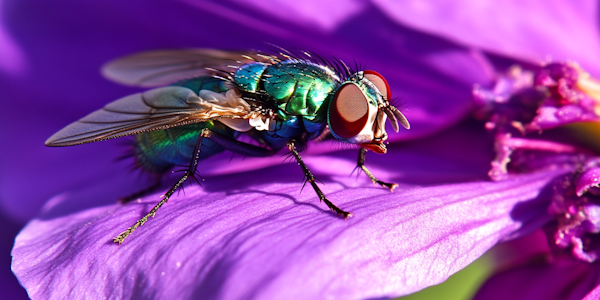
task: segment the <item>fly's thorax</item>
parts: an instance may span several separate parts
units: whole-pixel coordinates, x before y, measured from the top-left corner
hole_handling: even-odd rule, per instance
[[[246,93],[252,93],[259,97],[273,101],[281,113],[281,118],[285,120],[290,116],[301,116],[309,121],[318,118],[318,113],[328,97],[339,83],[339,77],[329,68],[311,62],[300,60],[287,60],[275,64],[253,63],[242,66],[234,73],[234,81],[237,87]]]
[[[237,87],[244,91],[251,93],[256,93],[260,88],[259,84],[262,76],[266,68],[267,68],[271,65],[269,64],[258,62],[247,64],[239,67],[234,74],[234,81]]]

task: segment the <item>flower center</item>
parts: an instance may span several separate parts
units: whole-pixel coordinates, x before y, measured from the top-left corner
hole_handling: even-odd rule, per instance
[[[566,166],[574,167],[578,171],[556,178],[548,212],[556,221],[545,227],[553,248],[561,250],[570,250],[573,256],[580,260],[594,262],[600,258],[600,158],[593,151],[576,146],[568,142],[562,142],[564,136],[552,136],[552,133],[547,134],[552,140],[540,139],[538,134],[544,130],[572,123],[587,121],[600,121],[600,81],[593,78],[575,63],[550,63],[535,72],[526,71],[517,66],[511,68],[507,73],[500,76],[492,90],[476,86],[473,91],[474,99],[477,106],[476,116],[486,121],[485,127],[495,135],[495,147],[496,153],[489,175],[492,180],[502,180],[514,173],[524,173]]]
[[[599,157],[587,161],[580,171],[573,174],[568,174],[557,180],[554,186],[554,194],[547,212],[556,218],[557,222],[546,227],[546,231],[555,247],[562,249],[570,249],[573,256],[583,261],[592,262],[596,261],[600,256],[600,195],[599,191],[600,177]]]
[[[494,180],[503,180],[509,175],[509,163],[515,160],[513,153],[520,149],[558,153],[580,153],[591,154],[589,150],[579,149],[571,145],[532,139],[530,135],[540,133],[544,130],[572,123],[587,121],[600,121],[600,81],[593,78],[575,63],[550,63],[535,72],[523,70],[520,66],[513,66],[506,73],[499,76],[493,88],[487,89],[475,85],[473,95],[477,108],[475,113],[476,117],[486,120],[485,127],[495,134],[496,157],[492,163],[492,168],[489,173],[490,177]]]
[[[577,88],[591,98],[595,103],[595,111],[596,115],[600,116],[600,81],[590,76],[590,74],[586,72],[578,66],[576,66],[577,70],[578,70],[579,78],[576,84]]]
[[[600,81],[592,77],[575,63],[549,63],[536,72],[522,70],[519,66],[514,66],[505,74],[500,75],[492,89],[475,86],[473,92],[474,99],[478,108],[476,114],[480,118],[487,119],[486,129],[507,132],[517,131],[522,134],[540,131],[575,122],[600,120]]]

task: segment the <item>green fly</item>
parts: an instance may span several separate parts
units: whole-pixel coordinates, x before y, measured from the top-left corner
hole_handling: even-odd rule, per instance
[[[386,139],[385,122],[389,118],[395,131],[399,130],[398,123],[409,130],[409,123],[403,114],[389,103],[390,88],[383,76],[376,72],[352,70],[339,59],[332,62],[304,51],[301,57],[285,51],[274,56],[255,52],[239,52],[204,49],[151,51],[120,58],[105,65],[102,70],[104,76],[122,84],[156,88],[119,99],[69,125],[46,140],[46,146],[68,146],[93,142],[135,134],[133,153],[137,166],[159,178],[154,185],[124,199],[125,203],[160,187],[160,178],[175,166],[186,165],[184,175],[169,189],[151,211],[113,240],[120,243],[157,211],[188,178],[197,181],[196,173],[198,162],[224,150],[247,156],[270,156],[285,148],[292,154],[321,201],[340,217],[347,218],[353,215],[330,202],[317,185],[316,180],[299,155],[309,141],[331,136],[339,141],[359,146],[358,167],[364,171],[374,183],[393,190],[397,185],[378,180],[364,165],[366,150],[382,154],[386,153]],[[257,142],[252,145],[238,140],[244,134]]]

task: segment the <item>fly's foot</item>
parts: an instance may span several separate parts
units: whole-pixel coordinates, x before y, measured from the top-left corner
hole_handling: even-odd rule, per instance
[[[305,182],[309,182],[317,194],[319,198],[319,200],[324,202],[329,208],[339,216],[346,219],[352,216],[352,214],[343,210],[342,210],[326,198],[324,194],[317,185],[316,182],[317,180],[309,170],[297,151],[293,140],[288,142],[287,146],[290,151],[295,158],[298,163],[303,171],[305,176]]]
[[[364,148],[360,148],[358,158],[357,164],[357,168],[360,168],[371,180],[374,184],[387,188],[392,192],[397,186],[398,188],[398,184],[394,183],[390,183],[384,182],[378,179],[369,171],[365,165],[365,161],[366,149]]]
[[[394,183],[383,182],[372,175],[372,173],[363,165],[359,165],[359,166],[366,174],[371,180],[374,184],[379,185],[390,190],[390,192],[394,192],[393,191],[397,186],[398,188],[398,184]]]
[[[391,191],[389,192],[393,192],[396,187],[398,187],[398,184],[394,183],[389,183],[378,180],[374,180],[373,182],[374,184],[378,184],[382,186],[383,187],[387,188]]]
[[[117,236],[118,237],[113,238],[113,240],[115,243],[122,244],[127,236],[133,232],[133,229],[130,227],[125,231]]]
[[[343,217],[345,219],[347,219],[353,217],[353,214],[352,213],[340,210],[336,212],[338,216]]]
[[[353,216],[353,214],[349,212],[342,210],[337,207],[333,205],[333,207],[328,207],[340,217],[347,219]]]
[[[339,208],[337,206],[327,199],[326,199],[324,195],[320,194],[319,195],[321,200],[334,212],[339,216],[345,219],[347,219],[353,216],[352,214],[343,210],[342,210]]]

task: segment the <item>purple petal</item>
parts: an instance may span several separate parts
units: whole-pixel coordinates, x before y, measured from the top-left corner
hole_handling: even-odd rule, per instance
[[[568,257],[562,257],[550,263],[543,263],[533,264],[509,270],[495,275],[489,279],[480,289],[473,299],[477,300],[481,299],[490,300],[502,299],[527,300],[531,299],[564,300],[579,300],[588,295],[586,299],[598,299],[596,298],[589,298],[598,291],[589,292],[597,288],[600,283],[600,269],[597,263],[593,264],[569,259]]]
[[[238,0],[233,2],[247,5],[248,9],[255,9],[266,13],[275,18],[283,19],[292,15],[295,17],[288,20],[298,26],[308,26],[315,27],[321,31],[333,31],[344,23],[350,21],[351,18],[361,13],[365,8],[365,2],[354,0],[342,0],[334,2],[306,1],[299,2],[297,1],[276,0],[272,1],[248,0]]]
[[[580,176],[576,183],[576,190],[577,196],[581,196],[588,191],[591,187],[598,187],[600,183],[600,168],[596,167],[592,167],[583,172]]]
[[[600,51],[600,39],[598,33],[598,2],[593,0],[573,2],[565,1],[482,1],[477,0],[463,1],[458,6],[454,0],[427,4],[421,1],[405,1],[377,0],[375,2],[381,10],[397,21],[412,27],[495,53],[519,59],[528,60],[534,63],[546,61],[549,56],[555,61],[575,60],[595,75],[600,75],[600,67],[596,56]]]
[[[3,98],[0,114],[0,139],[11,143],[12,147],[4,147],[0,162],[3,170],[0,174],[0,206],[13,218],[23,222],[34,216],[44,201],[64,191],[121,171],[123,167],[109,162],[124,151],[115,146],[119,141],[52,150],[43,145],[44,140],[67,124],[115,99],[137,91],[111,83],[101,77],[98,70],[102,64],[117,57],[145,50],[164,48],[206,47],[232,49],[273,49],[263,42],[270,42],[282,47],[308,49],[327,57],[334,55],[349,62],[354,58],[359,63],[384,74],[392,86],[394,97],[401,99],[401,106],[412,126],[411,130],[391,135],[391,140],[420,137],[442,130],[467,115],[471,106],[470,91],[472,82],[484,83],[489,79],[482,68],[484,64],[478,56],[459,46],[390,22],[383,14],[375,9],[352,4],[343,12],[332,10],[319,12],[318,21],[310,12],[309,3],[297,9],[304,12],[291,18],[289,12],[283,9],[275,16],[243,3],[155,1],[150,4],[145,1],[110,1],[99,4],[76,1],[56,2],[3,0],[2,19],[7,33],[22,51],[31,68],[21,77],[0,73],[0,88]],[[36,181],[36,189],[27,188],[32,180]],[[324,20],[331,16],[334,21]]]
[[[0,0],[0,51],[2,54],[0,57],[0,73],[9,73],[15,75],[21,75],[24,71],[28,67],[21,49],[16,43],[14,39],[7,31],[4,27],[4,24],[2,16],[2,3]]]
[[[486,144],[476,135],[469,135],[471,123],[451,132],[446,132],[428,140],[408,145],[391,145],[388,155],[367,157],[369,169],[383,179],[399,182],[400,186],[394,194],[372,185],[364,175],[356,179],[347,175],[355,164],[356,151],[342,151],[307,157],[306,161],[317,177],[324,181],[323,190],[334,203],[356,215],[345,222],[331,214],[308,187],[300,194],[302,174],[296,164],[284,164],[250,172],[207,177],[205,188],[186,188],[186,195],[173,198],[158,214],[119,246],[112,243],[112,238],[148,211],[158,198],[158,194],[145,197],[139,202],[122,205],[114,204],[114,199],[131,188],[122,176],[114,176],[93,186],[60,194],[49,201],[41,215],[29,223],[18,237],[13,252],[13,270],[33,298],[112,298],[177,299],[200,298],[238,299],[353,299],[404,295],[441,282],[480,256],[500,240],[530,231],[546,221],[547,197],[540,196],[540,192],[554,177],[569,170],[562,169],[512,178],[501,182],[476,182],[461,184],[446,184],[458,180],[464,181],[483,180],[491,154],[481,150]],[[446,152],[433,151],[452,140],[458,142]],[[461,136],[478,142],[471,145],[463,142]]]
[[[594,289],[585,296],[586,297],[581,300],[592,300],[599,299],[600,297],[600,285],[597,285]]]
[[[533,132],[545,129],[549,129],[572,123],[590,121],[598,122],[598,116],[594,112],[586,111],[582,107],[575,105],[567,105],[559,108],[547,106],[548,107],[541,107],[538,111],[538,115],[534,118],[533,122],[526,127],[529,131]]]
[[[540,228],[532,233],[500,244],[491,249],[489,253],[492,257],[495,265],[497,269],[501,269],[514,266],[520,266],[531,261],[540,259],[540,257],[547,257],[550,250],[548,243],[548,239],[545,233]]]
[[[29,299],[25,290],[19,283],[10,269],[10,263],[9,258],[14,241],[14,238],[23,225],[11,221],[6,215],[0,213],[0,225],[2,229],[0,232],[0,256],[4,258],[0,264],[0,288],[2,291],[2,299],[11,299],[15,300],[22,299]]]

